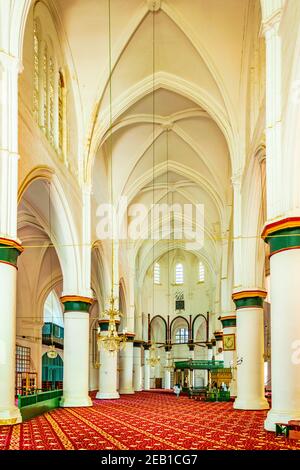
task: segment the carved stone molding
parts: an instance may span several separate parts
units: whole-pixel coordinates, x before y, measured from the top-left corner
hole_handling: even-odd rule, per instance
[[[161,0],[147,0],[147,3],[149,11],[155,12],[159,10],[160,10],[161,6]]]

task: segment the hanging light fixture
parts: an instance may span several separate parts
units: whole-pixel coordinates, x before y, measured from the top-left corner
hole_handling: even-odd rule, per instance
[[[150,349],[149,348],[150,354],[149,360],[148,358],[147,360],[147,364],[148,364],[152,367],[154,367],[160,364],[160,356],[157,355],[157,349],[155,343],[152,343]]]
[[[171,356],[167,357],[167,363],[165,367],[164,368],[165,370],[170,371],[170,372],[174,370],[175,364],[174,366],[174,361],[173,357],[169,357]]]
[[[108,316],[108,329],[107,334],[101,334],[101,331],[98,332],[98,341],[97,341],[99,349],[103,346],[108,351],[112,353],[124,348],[127,338],[125,333],[118,335],[118,326],[117,326],[119,318],[123,315],[116,306],[117,299],[114,296],[114,224],[113,226],[114,219],[113,210],[114,206],[113,187],[113,170],[112,147],[112,70],[111,37],[111,2],[108,0],[109,51],[109,115],[110,122],[109,129],[110,134],[109,143],[110,167],[110,195],[112,211],[111,216],[112,231],[111,260],[111,294],[108,301],[109,305],[108,309],[103,312],[101,318],[106,320]]]
[[[102,335],[99,331],[98,338],[98,345],[100,349],[102,345],[108,352],[115,352],[123,349],[126,343],[126,334],[119,335],[117,329],[117,319],[122,315],[120,311],[115,307],[115,299],[112,294],[109,300],[109,308],[104,312],[104,316],[109,318],[108,323],[108,331],[106,335]]]
[[[56,350],[54,345],[52,345],[54,344],[50,345],[48,350],[47,353],[48,358],[53,359],[55,359],[56,358],[58,354]]]
[[[51,344],[48,349],[47,353],[47,357],[51,359],[55,359],[56,358],[58,354],[55,348],[54,342],[53,339],[53,324],[54,316],[53,309],[54,311],[53,302],[53,294],[51,297]],[[50,245],[51,247],[52,234],[52,230],[51,209],[51,184],[49,181],[48,185],[49,191],[49,205],[48,209],[49,213],[49,229]],[[51,289],[52,287],[53,280],[52,259],[52,254],[50,250],[50,275]]]

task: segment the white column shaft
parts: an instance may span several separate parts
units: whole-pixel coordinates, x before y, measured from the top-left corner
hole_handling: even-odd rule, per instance
[[[299,274],[300,250],[296,249],[281,252],[273,255],[270,260],[271,264],[271,337],[272,397],[272,409],[269,411],[265,425],[266,430],[275,431],[275,422],[286,422],[292,419],[300,419],[300,308],[299,300],[300,282]]]
[[[133,341],[127,341],[124,348],[120,353],[120,369],[119,378],[120,382],[119,393],[122,394],[134,394],[133,383]]]
[[[17,272],[16,268],[8,264],[0,263],[0,279],[1,293],[0,326],[0,424],[14,424],[22,421],[19,409],[15,405],[15,360],[16,338],[16,280]]]
[[[17,205],[18,183],[18,84],[19,61],[10,54],[4,51],[4,43],[0,53],[0,236],[16,240],[17,234]],[[15,356],[16,334],[16,286],[17,272],[16,268],[8,264],[0,263],[1,300],[0,323],[0,424],[12,424],[21,422],[21,415],[19,410],[15,405]]]
[[[120,398],[119,394],[117,390],[117,356],[118,352],[112,352],[108,351],[102,346],[100,350],[100,356],[99,379],[99,390],[97,393],[96,398],[103,399],[116,399]]]
[[[213,356],[213,349],[211,348],[212,349],[207,349],[207,360],[210,361],[212,360]]]
[[[150,358],[150,351],[145,349],[144,354],[144,390],[150,390],[150,366],[148,363],[149,358]]]
[[[245,308],[237,309],[236,319],[237,323],[237,358],[238,362],[237,369],[237,397],[234,404],[234,408],[239,409],[256,410],[269,408],[268,403],[264,395],[264,341],[263,318],[263,309],[256,307]]]
[[[18,69],[19,65],[17,60],[1,51],[0,54],[0,155],[0,235],[9,238],[16,239],[17,235],[17,203],[18,181],[18,161],[19,157],[18,152]]]
[[[141,356],[141,348],[140,346],[138,347],[134,347],[133,350],[133,381],[134,391],[141,391],[142,389],[142,377]]]
[[[227,368],[231,368],[232,378],[229,388],[230,388],[230,396],[232,397],[236,397],[237,393],[237,372],[236,357],[237,359],[236,349],[228,351],[224,350],[223,353],[224,367]],[[234,326],[230,327],[225,327],[224,330],[224,335],[231,334],[229,335],[233,334],[236,335],[236,328],[237,327]]]
[[[223,345],[223,341],[221,340],[217,340],[216,343],[216,355],[215,359],[218,361],[223,361],[224,359]],[[222,352],[220,352],[218,351],[222,349]]]
[[[92,402],[88,394],[88,375],[89,353],[89,314],[86,312],[75,312],[71,311],[64,314],[64,366],[63,389],[63,397],[61,401],[61,406],[68,407],[91,406]]]

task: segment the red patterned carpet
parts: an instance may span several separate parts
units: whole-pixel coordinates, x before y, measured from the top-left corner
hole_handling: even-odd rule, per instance
[[[263,423],[266,415],[266,411],[241,411],[233,410],[232,403],[207,403],[191,400],[183,396],[178,399],[171,393],[141,392],[131,396],[123,396],[118,400],[94,400],[94,406],[90,408],[57,409],[20,425],[0,427],[0,449],[41,450],[81,449],[90,450],[135,450],[139,449],[166,450],[196,449],[237,450],[265,450],[300,449],[300,441],[290,441],[283,437],[276,437],[274,433],[264,432]]]

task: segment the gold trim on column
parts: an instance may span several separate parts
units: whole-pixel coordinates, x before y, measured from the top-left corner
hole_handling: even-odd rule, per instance
[[[20,244],[14,240],[6,238],[0,238],[0,244],[5,245],[5,246],[15,248],[21,253],[24,251],[24,247]]]
[[[74,295],[72,296],[64,296],[60,297],[60,299],[62,303],[69,302],[83,302],[87,303],[92,304],[94,299],[92,298],[82,296],[78,296]]]
[[[232,294],[232,298],[233,300],[237,300],[252,297],[260,297],[264,298],[267,296],[267,292],[263,290],[243,290],[245,291],[240,291]]]
[[[17,418],[12,418],[8,419],[0,419],[0,425],[12,425],[17,423]]]

